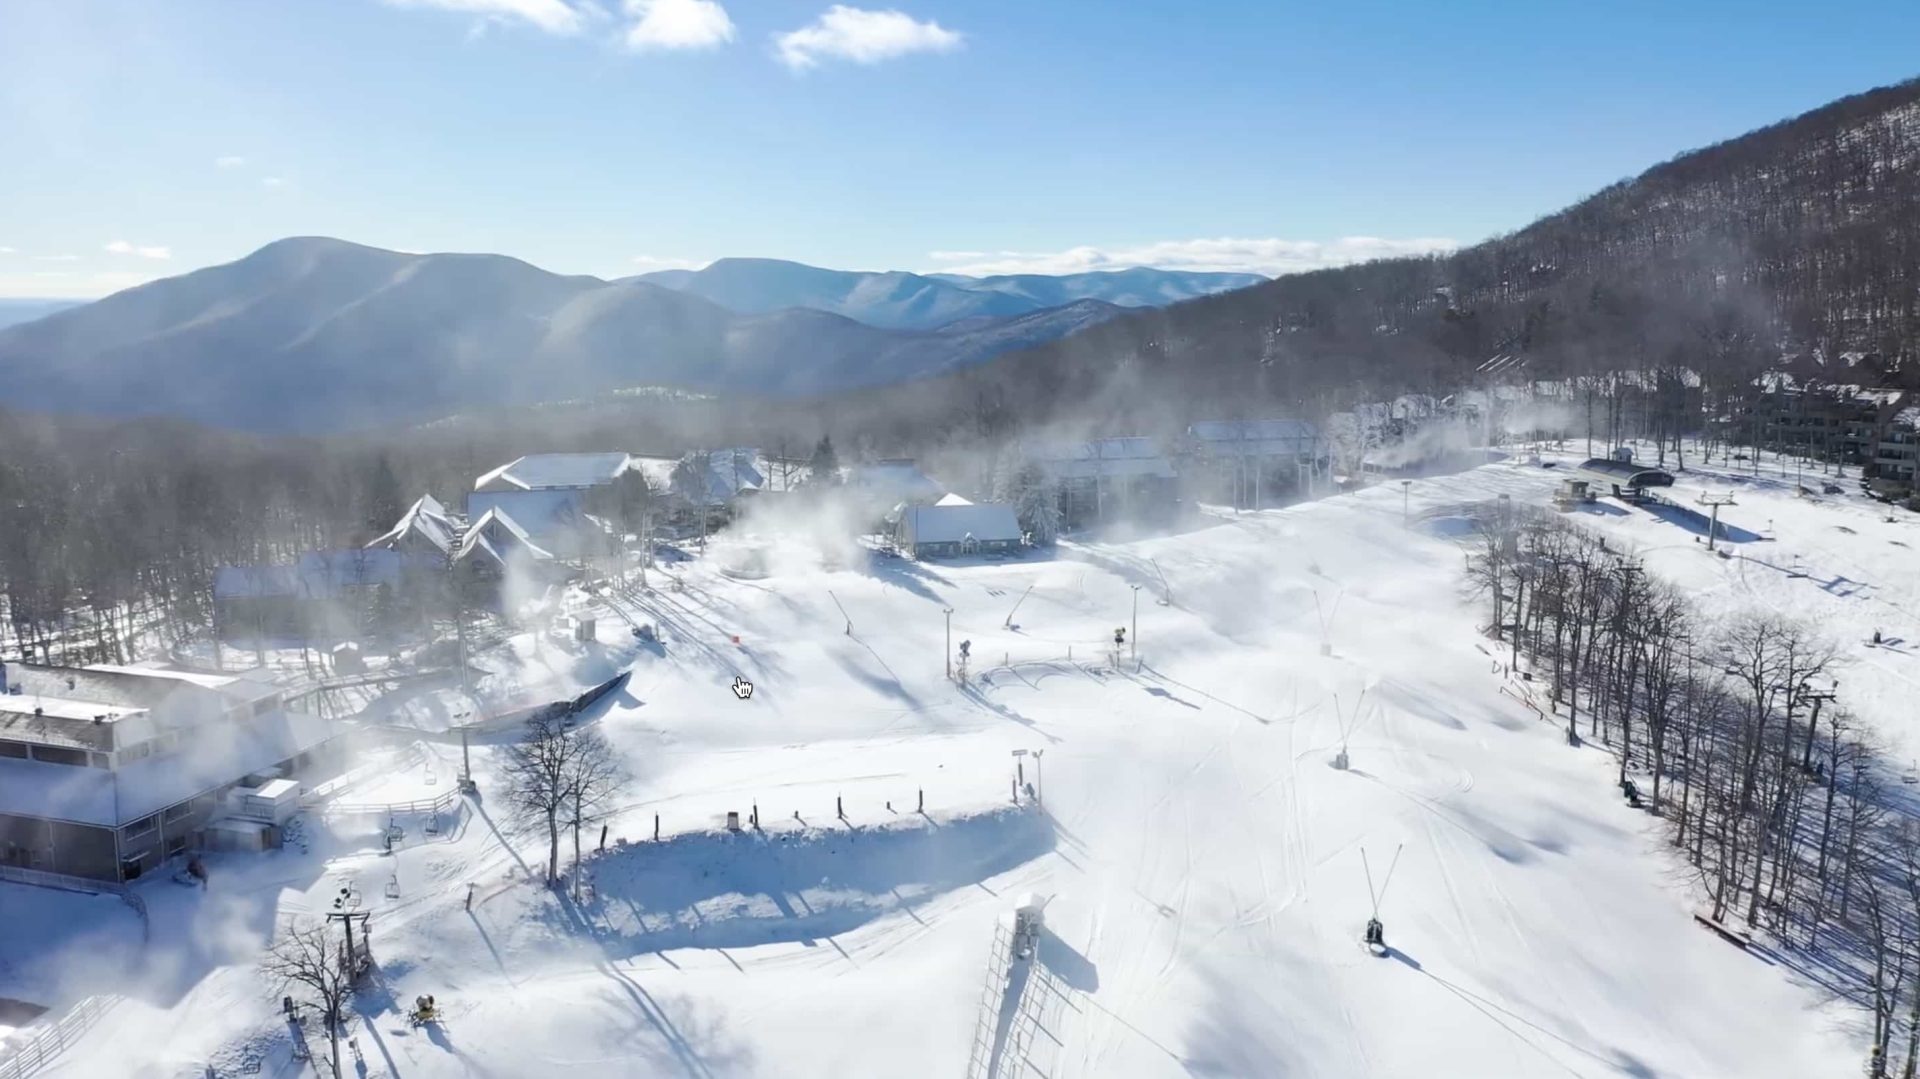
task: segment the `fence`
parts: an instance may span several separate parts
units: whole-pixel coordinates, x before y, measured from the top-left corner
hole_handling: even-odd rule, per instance
[[[146,903],[133,888],[121,882],[106,881],[14,866],[0,866],[0,880],[73,892],[116,895],[134,911],[140,920],[144,942],[150,940],[151,927]]]
[[[462,795],[457,789],[447,791],[435,798],[405,802],[387,803],[351,803],[331,804],[321,807],[321,811],[329,816],[368,815],[400,816],[408,814],[443,813],[452,807]]]
[[[1008,987],[1013,949],[1013,930],[1011,918],[1003,917],[997,921],[978,1006],[978,1014],[967,1067],[967,1079],[992,1079],[998,1060],[995,1052],[1000,1034],[1000,1022]]]
[[[34,1074],[53,1060],[66,1048],[81,1038],[108,1011],[121,1001],[121,997],[110,995],[86,997],[56,1022],[43,1027],[13,1049],[10,1054],[0,1058],[0,1079],[23,1079]]]

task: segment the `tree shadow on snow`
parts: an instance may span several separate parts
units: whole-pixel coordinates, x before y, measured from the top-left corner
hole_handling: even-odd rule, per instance
[[[980,882],[1048,852],[1055,842],[1050,818],[1024,809],[1005,808],[944,821],[938,828],[910,816],[888,827],[768,832],[701,832],[596,853],[588,862],[597,895],[578,913],[567,909],[568,930],[592,932],[609,959],[687,947],[717,949],[829,938],[953,888]]]

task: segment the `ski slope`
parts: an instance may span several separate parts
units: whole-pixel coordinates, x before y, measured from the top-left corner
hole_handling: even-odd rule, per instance
[[[382,986],[361,999],[354,1037],[367,1076],[966,1076],[984,1010],[1003,1076],[1792,1077],[1841,1073],[1859,1060],[1859,1016],[1692,924],[1685,875],[1651,818],[1620,803],[1602,749],[1574,749],[1507,695],[1461,585],[1462,550],[1418,518],[1500,495],[1544,504],[1557,471],[1505,462],[1411,485],[1408,528],[1398,483],[1282,510],[1210,518],[1183,534],[1071,546],[1021,562],[917,564],[892,560],[830,573],[797,551],[763,580],[734,580],[694,563],[680,589],[617,597],[580,664],[632,668],[626,688],[593,716],[637,775],[578,907],[536,886],[544,839],[515,829],[497,798],[497,745],[473,748],[483,798],[431,836],[412,820],[396,854],[381,854],[381,819],[312,821],[310,849],[216,858],[208,891],[146,885],[152,940],[136,970],[116,969],[93,951],[59,993],[123,992],[130,997],[43,1075],[173,1077],[288,1072],[278,993],[252,967],[277,918],[324,911],[344,884],[370,909]],[[1713,604],[1773,603],[1845,630],[1914,611],[1910,553],[1870,507],[1844,498],[1815,506],[1773,489],[1722,518],[1773,539],[1738,546],[1792,552],[1820,567],[1805,579],[1707,555],[1669,518],[1596,508],[1588,524],[1614,531]],[[1049,897],[1046,933],[1013,998],[982,991],[998,920],[1029,890]],[[1899,688],[1920,676],[1910,650],[1876,649],[1841,679],[1862,718],[1894,727]],[[398,800],[444,791],[457,747],[431,743],[380,782]],[[1399,851],[1381,911],[1391,955],[1375,959],[1359,943],[1371,907],[1362,850],[1378,883]],[[973,657],[965,686],[945,677],[946,610]],[[447,1020],[411,1029],[400,1012],[420,993],[434,993]],[[1011,806],[1016,749],[1027,778],[1044,798],[1044,814]],[[58,947],[0,922],[0,944],[62,960]],[[757,806],[764,834],[726,835],[719,822]],[[1355,717],[1348,771],[1331,768],[1344,716]],[[1138,644],[1111,663],[1111,633],[1135,617]],[[127,909],[101,901],[84,908],[106,934]],[[631,640],[624,617],[661,627],[658,649]],[[1840,575],[1874,587],[1846,592],[1809,583]],[[756,687],[744,702],[728,689],[737,676]]]

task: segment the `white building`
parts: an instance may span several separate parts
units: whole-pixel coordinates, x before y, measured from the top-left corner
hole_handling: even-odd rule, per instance
[[[932,504],[908,504],[900,507],[893,531],[894,543],[901,552],[917,559],[1014,552],[1021,547],[1022,533],[1013,507],[996,503],[975,504],[957,495],[950,494]]]
[[[535,454],[524,456],[478,477],[467,500],[467,516],[476,525],[489,511],[498,510],[506,515],[538,545],[562,557],[600,552],[585,550],[584,538],[605,530],[590,521],[587,512],[590,493],[610,486],[637,463],[625,452]]]
[[[280,690],[262,671],[235,676],[156,668],[99,665],[75,668],[4,664],[4,692],[0,692],[0,865],[107,881],[131,880],[171,857],[200,846],[204,826],[226,810],[227,795],[253,778],[295,773],[323,752],[335,733],[332,725],[317,717],[287,709]]]

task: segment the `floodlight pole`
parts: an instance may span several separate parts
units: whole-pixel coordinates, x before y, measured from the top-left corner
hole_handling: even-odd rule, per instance
[[[950,681],[952,678],[952,661],[951,618],[954,609],[946,606],[943,610],[946,623],[946,642],[945,655],[946,676]]]
[[[1403,528],[1409,524],[1409,504],[1410,480],[1402,479],[1403,497]]]

